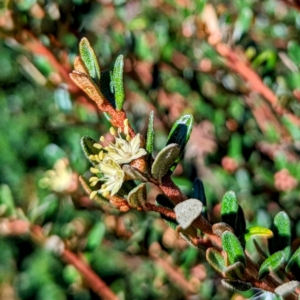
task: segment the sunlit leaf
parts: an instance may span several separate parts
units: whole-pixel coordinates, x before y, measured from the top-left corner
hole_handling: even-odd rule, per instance
[[[100,68],[94,51],[89,42],[86,38],[82,38],[79,45],[79,50],[81,58],[92,79],[96,82],[95,83],[99,84],[100,80]]]
[[[148,127],[147,131],[146,144],[146,151],[150,154],[152,154],[153,150],[154,138],[154,127],[153,129],[154,123],[154,111],[151,111],[149,115]]]
[[[245,238],[247,242],[251,237],[253,237],[257,236],[269,238],[273,237],[273,233],[270,229],[258,226],[254,226],[246,229]]]
[[[222,246],[224,250],[227,254],[229,265],[231,265],[239,261],[245,265],[246,265],[246,261],[244,251],[242,246],[239,240],[238,239],[232,232],[227,231],[222,234]]]
[[[122,110],[123,105],[125,97],[123,83],[123,70],[124,66],[123,55],[119,55],[116,60],[115,62],[111,80],[112,85],[114,94],[115,96],[116,108],[118,111]]]
[[[283,251],[280,251],[276,252],[270,256],[264,261],[260,267],[259,272],[259,277],[260,279],[264,277],[272,271],[274,272],[280,268],[283,264],[285,260],[285,252]]]
[[[226,266],[224,257],[223,256],[220,252],[213,248],[208,248],[206,252],[206,258],[209,263],[217,272],[221,273],[225,270]]]

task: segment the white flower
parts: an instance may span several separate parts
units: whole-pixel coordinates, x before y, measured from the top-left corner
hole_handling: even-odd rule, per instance
[[[90,196],[90,198],[93,198],[97,193],[102,194],[105,198],[109,194],[113,196],[114,195],[119,191],[123,183],[124,179],[124,171],[121,169],[120,165],[111,159],[106,159],[102,161],[101,161],[97,167],[95,168],[91,168],[91,172],[94,173],[101,173],[103,177],[99,178],[95,176],[96,177],[91,177],[89,181],[91,182],[90,186],[94,186],[99,181],[104,181],[104,182],[101,187],[98,191],[93,191]]]
[[[111,143],[105,148],[107,151],[106,157],[110,158],[119,164],[123,164],[130,163],[130,162],[147,154],[146,150],[140,147],[141,138],[140,140],[140,134],[138,134],[132,139],[124,140],[123,138],[119,137],[120,138],[115,137],[115,143],[113,144]]]

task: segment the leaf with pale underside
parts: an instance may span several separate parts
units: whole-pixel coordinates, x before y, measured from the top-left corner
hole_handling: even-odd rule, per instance
[[[237,262],[227,267],[223,272],[226,278],[235,279],[243,279],[244,274],[245,270],[245,266],[244,264],[240,262]]]
[[[225,259],[221,253],[217,250],[213,248],[208,248],[206,252],[206,258],[209,263],[217,272],[222,273],[226,268]]]
[[[94,51],[89,42],[86,38],[82,38],[79,44],[79,50],[81,58],[90,76],[94,81],[98,85],[100,81],[100,69],[98,61]]]
[[[251,283],[242,281],[241,280],[227,279],[222,279],[222,285],[228,289],[234,291],[246,291],[252,288],[252,287]]]
[[[244,251],[242,246],[240,242],[234,233],[227,231],[222,234],[222,245],[223,249],[227,254],[229,266],[239,261],[240,262],[245,265],[246,265],[246,261]]]
[[[197,199],[189,199],[179,203],[175,206],[174,210],[176,214],[176,219],[181,227],[184,229],[188,228],[191,224],[201,213],[203,206],[203,204]]]
[[[129,165],[125,164],[122,167],[122,169],[125,173],[126,177],[131,180],[147,181],[148,181],[148,176],[147,178],[146,174],[141,173],[139,170]]]
[[[127,200],[130,206],[134,208],[143,207],[147,199],[147,194],[146,185],[145,183],[141,183],[128,194]]]
[[[274,271],[274,272],[280,268],[283,264],[285,260],[285,251],[283,250],[274,253],[265,260],[261,265],[259,271],[259,278],[261,279],[264,277],[272,271]]]
[[[151,172],[154,178],[158,180],[161,180],[164,175],[166,175],[176,160],[180,152],[180,147],[176,144],[169,144],[169,145],[163,148],[157,155],[153,163],[151,168]]]
[[[74,61],[74,69],[79,72],[81,73],[88,74],[88,71],[83,62],[80,56],[77,56]]]
[[[282,297],[284,297],[289,294],[293,292],[294,292],[295,289],[300,286],[300,282],[295,280],[294,280],[287,282],[279,286],[274,290],[276,294]]]
[[[212,229],[213,233],[220,237],[221,237],[224,232],[227,231],[233,232],[233,228],[226,223],[222,222],[217,223],[213,224]]]
[[[86,74],[75,71],[74,71],[70,74],[70,78],[74,81],[76,85],[84,91],[89,97],[91,99],[96,102],[97,105],[99,106],[103,104],[104,100],[103,101],[103,96],[99,89],[93,80],[87,75]]]
[[[115,96],[116,110],[118,111],[122,110],[122,109],[124,102],[125,97],[123,83],[123,70],[124,66],[123,55],[119,55],[116,60],[114,66],[114,67],[111,78],[111,85]]]

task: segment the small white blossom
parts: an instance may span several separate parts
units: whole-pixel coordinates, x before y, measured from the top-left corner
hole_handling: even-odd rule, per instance
[[[128,141],[120,137],[119,138],[115,137],[115,142],[114,144],[110,143],[106,148],[107,152],[106,156],[110,158],[119,164],[124,164],[129,163],[134,160],[143,156],[147,153],[145,149],[141,148],[140,147],[141,138],[140,140],[140,134],[137,134],[134,138]]]
[[[104,181],[104,182],[99,190],[97,191],[92,192],[90,196],[92,198],[98,193],[104,196],[105,198],[109,194],[113,196],[114,195],[119,191],[123,183],[124,179],[124,172],[121,168],[120,165],[111,159],[106,159],[102,161],[101,161],[97,167],[98,168],[91,168],[91,172],[94,173],[101,173],[102,175],[101,179],[95,176],[90,178],[91,186],[95,186],[98,181]]]

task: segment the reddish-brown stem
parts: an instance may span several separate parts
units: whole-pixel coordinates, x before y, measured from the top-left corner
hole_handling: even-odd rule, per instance
[[[165,207],[158,206],[154,204],[147,202],[146,204],[145,202],[144,209],[146,211],[152,211],[157,212],[166,217],[171,219],[176,220],[176,215],[174,211]]]
[[[159,188],[163,191],[165,195],[169,197],[171,201],[175,204],[177,204],[187,199],[187,198],[174,183],[169,176],[165,176],[162,180],[161,185],[160,183]]]
[[[213,45],[217,51],[221,56],[225,58],[225,62],[228,67],[233,71],[241,76],[249,84],[252,91],[255,91],[262,95],[271,105],[274,111],[280,116],[284,115],[288,117],[291,121],[297,125],[300,125],[300,119],[282,107],[273,91],[268,87],[267,87],[259,76],[251,67],[249,63],[242,60],[236,52],[227,45],[222,43],[218,43]]]
[[[76,255],[66,248],[61,255],[61,258],[67,263],[72,265],[81,273],[84,278],[86,283],[97,295],[103,299],[110,300],[115,300],[119,299],[117,297],[109,288],[89,266]]]

